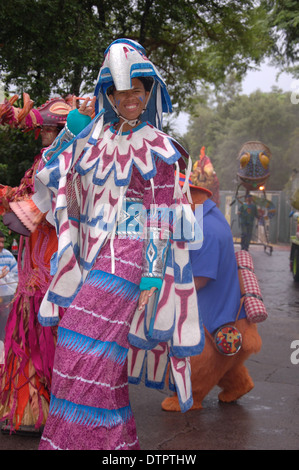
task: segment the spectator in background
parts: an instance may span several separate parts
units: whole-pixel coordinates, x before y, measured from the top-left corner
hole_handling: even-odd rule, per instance
[[[0,364],[3,363],[4,346],[5,328],[12,301],[15,291],[17,287],[18,279],[18,268],[16,260],[12,253],[8,250],[4,248],[5,242],[5,237],[4,233],[0,230]]]
[[[12,253],[8,250],[4,248],[5,241],[5,237],[4,233],[0,230],[0,284],[1,286],[13,284],[15,285],[14,290],[15,291],[17,280],[18,282],[18,269],[16,260]],[[10,290],[12,289],[7,289]]]

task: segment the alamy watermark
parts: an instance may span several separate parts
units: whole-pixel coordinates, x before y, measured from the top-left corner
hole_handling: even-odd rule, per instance
[[[116,223],[116,236],[119,238],[124,238],[135,235],[142,239],[150,239],[154,238],[167,239],[171,238],[174,241],[196,242],[187,245],[188,250],[200,249],[203,238],[203,205],[199,204],[195,205],[196,218],[189,204],[185,204],[179,205],[175,204],[168,206],[165,204],[152,204],[148,209],[144,207],[142,203],[129,198],[124,198],[121,208],[113,207],[109,204],[101,204],[97,206],[91,216],[85,216],[85,221],[81,215],[81,220],[86,222],[86,224],[111,233]]]
[[[290,347],[295,350],[291,353],[290,359],[292,364],[295,365],[299,364],[299,340],[293,340]]]

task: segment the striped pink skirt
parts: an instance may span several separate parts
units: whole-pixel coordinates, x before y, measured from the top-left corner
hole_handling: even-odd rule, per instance
[[[58,329],[58,340],[53,371],[50,410],[40,444],[40,449],[85,450],[137,450],[139,446],[134,419],[129,401],[129,394],[127,368],[128,334],[133,315],[136,308],[140,291],[138,284],[98,269],[96,265],[87,278],[79,293],[64,315]]]

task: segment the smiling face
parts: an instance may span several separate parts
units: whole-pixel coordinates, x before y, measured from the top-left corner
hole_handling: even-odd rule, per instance
[[[149,94],[149,92],[145,90],[143,83],[138,78],[132,78],[132,88],[128,90],[120,91],[114,90],[112,94],[109,97],[112,103],[117,109],[121,119],[122,117],[128,120],[136,120],[140,115],[146,105]]]

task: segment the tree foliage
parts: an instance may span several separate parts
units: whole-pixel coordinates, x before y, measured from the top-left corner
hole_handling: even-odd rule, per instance
[[[197,160],[202,146],[206,146],[206,153],[211,159],[220,181],[220,188],[226,190],[236,187],[236,176],[238,169],[237,157],[242,144],[248,141],[262,141],[270,148],[272,155],[270,166],[271,175],[267,184],[267,190],[282,190],[287,182],[293,168],[298,167],[298,155],[296,146],[299,141],[299,105],[292,104],[289,93],[284,93],[280,90],[274,89],[269,93],[258,91],[249,96],[237,94],[229,100],[221,99],[216,102],[211,100],[211,93],[206,96],[206,101],[196,104],[193,109],[187,134],[183,137],[188,141],[193,161]]]
[[[299,4],[297,0],[275,0],[273,1],[266,1],[270,13],[269,18],[269,24],[274,38],[273,47],[274,57],[279,63],[290,64],[295,64],[299,58],[299,28],[298,30],[299,22]]]
[[[29,169],[32,166],[35,156],[40,152],[41,146],[40,136],[37,140],[33,132],[24,133],[22,130],[11,129],[7,126],[2,126],[0,129],[0,183],[13,187],[19,186],[20,181],[24,175],[25,171]]]
[[[74,93],[78,95],[87,90],[92,90],[103,59],[103,53],[110,42],[120,37],[126,37],[139,41],[145,48],[149,57],[161,70],[167,81],[173,101],[182,107],[186,102],[186,98],[195,92],[198,82],[221,83],[228,71],[234,72],[240,77],[244,74],[250,61],[259,62],[272,45],[268,30],[267,12],[263,5],[257,6],[256,2],[235,0],[221,1],[177,0],[173,3],[166,0],[124,0],[120,3],[108,0],[11,0],[2,3],[0,14],[0,50],[1,78],[8,90],[14,85],[18,91],[28,91],[37,104],[42,104],[53,92],[61,94]]]
[[[157,65],[167,83],[176,110],[191,110],[191,125],[184,139],[195,160],[202,145],[206,146],[221,179],[222,188],[230,188],[236,171],[235,157],[240,146],[245,140],[260,139],[271,147],[273,154],[270,184],[274,188],[282,187],[283,183],[276,172],[283,158],[287,173],[292,166],[299,132],[295,124],[298,114],[298,106],[291,105],[288,95],[277,92],[266,94],[259,92],[248,97],[240,95],[238,84],[250,65],[259,64],[266,55],[275,55],[280,64],[296,65],[298,57],[298,38],[299,8],[297,0],[175,0],[124,0],[120,3],[109,0],[11,0],[0,4],[0,77],[8,93],[27,91],[37,106],[46,101],[51,94],[65,95],[69,93],[80,95],[93,90],[106,47],[117,38],[126,37],[139,41],[145,48],[150,59]],[[30,167],[37,151],[33,139],[29,146],[26,135],[2,129],[0,133],[0,183],[17,185],[25,170]],[[207,92],[210,84],[214,85],[213,94]]]

